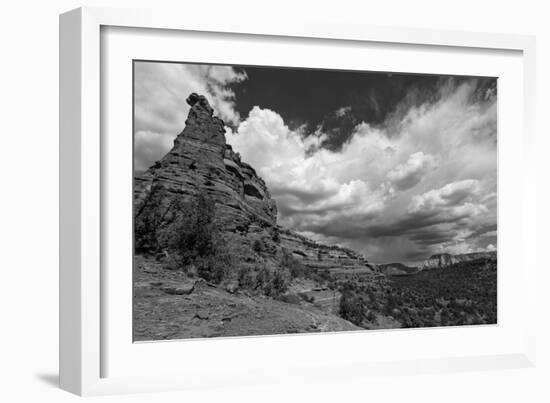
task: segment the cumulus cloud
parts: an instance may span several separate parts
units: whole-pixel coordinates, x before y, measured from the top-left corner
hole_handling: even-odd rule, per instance
[[[363,157],[363,148],[380,140],[374,136],[372,139],[357,138],[361,144],[350,143],[344,146],[343,152],[334,152],[321,147],[324,135],[306,136],[298,130],[293,131],[286,126],[281,116],[271,110],[254,107],[246,120],[240,125],[235,133],[228,133],[227,140],[242,155],[244,160],[251,164],[266,181],[273,195],[277,199],[282,222],[294,227],[305,228],[312,225],[320,225],[345,216],[368,215],[383,209],[386,191],[384,187],[374,188],[366,178],[354,169]]]
[[[390,181],[395,185],[398,190],[406,190],[414,186],[420,182],[427,171],[435,166],[435,160],[433,156],[427,155],[420,151],[410,155],[409,159],[404,164],[400,164],[390,171],[387,176]]]
[[[209,95],[209,99],[217,114],[230,125],[239,125],[240,117],[235,108],[234,94],[228,85],[247,79],[246,74],[237,72],[230,66],[193,65],[189,64],[150,62],[136,62],[134,66],[134,105],[135,167],[139,170],[146,169],[167,152],[172,144],[173,140],[183,128],[189,109],[185,99],[191,92],[195,92]]]
[[[482,230],[496,224],[496,98],[493,93],[476,96],[476,80],[469,80],[458,85],[450,79],[433,98],[420,104],[412,103],[406,98],[388,118],[384,124],[372,126],[367,121],[356,124],[350,137],[338,151],[323,146],[328,134],[320,130],[313,134],[304,133],[301,129],[291,130],[276,111],[254,107],[247,118],[234,131],[228,130],[227,139],[246,161],[252,164],[265,180],[278,204],[280,220],[284,225],[322,241],[347,245],[364,252],[366,256],[376,262],[399,260],[413,263],[443,249],[453,252],[485,249],[495,238],[479,236]],[[340,118],[351,111],[344,106],[334,114]]]
[[[479,181],[471,179],[464,180],[450,183],[438,189],[434,189],[420,195],[414,196],[409,207],[409,212],[429,212],[444,209],[448,207],[452,208],[457,207],[474,206],[470,203],[460,204],[464,200],[472,197],[478,193],[479,189]]]

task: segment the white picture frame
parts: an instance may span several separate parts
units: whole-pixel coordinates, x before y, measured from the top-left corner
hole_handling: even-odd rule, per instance
[[[433,372],[534,366],[535,360],[535,320],[529,316],[535,312],[536,259],[530,235],[536,233],[534,133],[535,71],[535,40],[530,36],[376,27],[340,22],[303,20],[298,24],[215,17],[204,19],[168,12],[144,10],[114,10],[99,8],[81,8],[61,15],[60,20],[60,384],[63,389],[81,395],[111,394],[234,385],[241,386],[275,382],[289,383],[298,381],[339,379],[383,373],[391,375]],[[521,101],[521,126],[514,139],[521,147],[516,176],[522,183],[514,189],[518,194],[514,204],[518,215],[513,224],[518,231],[513,237],[519,248],[513,253],[502,253],[499,245],[499,271],[501,262],[519,263],[521,271],[520,291],[526,316],[513,329],[516,339],[498,350],[485,353],[482,348],[463,355],[437,352],[417,358],[395,356],[372,361],[360,355],[347,361],[314,362],[306,351],[312,340],[325,340],[329,347],[341,342],[342,335],[277,336],[264,338],[242,338],[237,340],[193,341],[192,348],[198,350],[207,343],[210,348],[240,352],[248,348],[257,353],[268,347],[276,356],[279,350],[288,347],[304,352],[303,356],[296,355],[287,365],[274,359],[265,363],[261,372],[253,364],[253,358],[244,359],[231,370],[219,363],[207,378],[208,368],[188,373],[185,369],[193,366],[193,360],[172,365],[169,371],[155,375],[148,373],[133,374],[122,368],[111,376],[104,364],[115,347],[105,331],[110,307],[106,302],[105,277],[105,247],[102,236],[102,210],[104,202],[106,166],[105,147],[109,142],[102,138],[103,126],[102,92],[108,92],[102,79],[102,30],[106,27],[119,27],[254,37],[256,41],[286,39],[297,41],[332,41],[332,46],[348,43],[375,43],[379,46],[399,45],[472,50],[480,54],[494,50],[516,52],[520,59],[522,74],[520,87],[523,91]],[[375,332],[370,336],[363,332],[346,335],[346,343],[358,345],[369,337],[371,341],[387,337],[413,341],[423,337],[443,340],[446,336],[468,340],[468,329],[418,330],[400,334]],[[180,342],[163,343],[163,354],[181,354]],[[499,148],[499,168],[506,168],[506,152]],[[499,229],[504,218],[499,210]]]

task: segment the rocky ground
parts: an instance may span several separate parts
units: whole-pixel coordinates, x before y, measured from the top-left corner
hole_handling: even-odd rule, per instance
[[[201,279],[191,278],[179,271],[168,270],[150,258],[137,255],[134,274],[134,341],[192,338],[285,334],[292,333],[345,331],[362,329],[337,316],[326,311],[315,302],[297,301],[289,303],[262,296],[248,294],[233,290],[227,286],[214,286]],[[311,290],[312,295],[319,293],[328,295],[320,303],[328,301],[332,304],[330,293],[325,290]],[[297,284],[298,290],[305,285]]]

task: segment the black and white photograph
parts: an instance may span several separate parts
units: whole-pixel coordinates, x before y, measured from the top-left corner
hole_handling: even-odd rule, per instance
[[[389,72],[280,67],[197,64],[171,61],[133,60],[133,338],[135,342],[181,339],[458,326],[497,325],[497,78]]]
[[[546,117],[550,107],[550,26],[545,2],[462,1],[454,7],[432,0],[310,2],[305,0],[252,1],[110,0],[3,2],[2,25],[2,190],[2,375],[1,402],[73,403],[82,401],[128,403],[329,403],[368,400],[390,403],[550,403],[550,321],[545,320],[550,302],[550,270],[546,253],[550,239],[550,133]]]

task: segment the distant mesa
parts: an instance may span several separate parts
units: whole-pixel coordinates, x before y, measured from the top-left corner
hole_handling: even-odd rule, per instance
[[[463,254],[458,254],[454,255],[449,253],[443,253],[431,255],[431,256],[416,267],[408,266],[398,262],[381,264],[376,265],[376,270],[388,276],[404,276],[417,273],[423,270],[440,269],[448,268],[458,263],[483,260],[496,261],[497,259],[497,251],[490,251],[488,252],[478,252]]]
[[[437,269],[446,268],[457,263],[466,262],[470,261],[483,259],[492,260],[496,260],[497,256],[496,251],[492,251],[488,252],[478,252],[463,254],[451,255],[453,254],[445,253],[432,255],[419,266],[419,270],[432,269]]]

